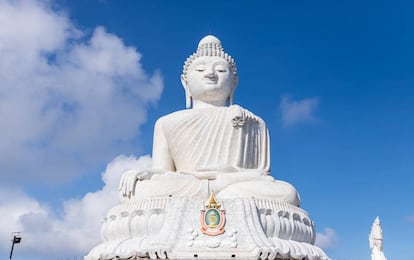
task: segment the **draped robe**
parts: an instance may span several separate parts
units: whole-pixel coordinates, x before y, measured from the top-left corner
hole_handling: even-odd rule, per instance
[[[170,155],[175,167],[168,170],[192,174],[200,178],[204,178],[204,174],[199,173],[205,171],[217,171],[229,168],[234,168],[244,170],[254,170],[268,173],[270,171],[269,154],[269,138],[268,131],[262,119],[254,115],[248,111],[236,105],[229,107],[216,107],[201,109],[191,109],[179,111],[161,118],[156,125],[156,135],[163,135],[167,143],[168,151],[164,150]],[[154,168],[157,168],[157,148],[154,146]],[[157,136],[153,139],[158,140]]]
[[[154,133],[153,158],[153,168],[162,173],[153,175],[150,180],[138,181],[135,187],[135,198],[142,198],[164,196],[193,197],[207,197],[211,191],[219,198],[251,197],[286,200],[293,204],[299,204],[299,200],[296,190],[288,183],[274,180],[270,175],[270,167],[269,134],[264,121],[247,110],[237,105],[233,105],[229,107],[214,107],[182,110],[162,117],[156,122]]]

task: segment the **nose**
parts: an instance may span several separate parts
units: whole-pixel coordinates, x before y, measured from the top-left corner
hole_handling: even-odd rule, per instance
[[[213,72],[207,74],[203,77],[213,80],[217,78],[217,75]]]

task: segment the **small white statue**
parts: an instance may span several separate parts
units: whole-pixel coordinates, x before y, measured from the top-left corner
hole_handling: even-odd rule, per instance
[[[386,258],[383,252],[383,238],[381,225],[379,217],[377,217],[374,222],[372,226],[371,232],[369,236],[369,239],[370,247],[372,251],[371,256],[372,260],[386,260]]]
[[[175,112],[161,118],[155,123],[153,149],[153,169],[146,171],[130,170],[122,176],[119,189],[122,200],[133,200],[160,197],[195,197],[206,199],[213,192],[218,199],[244,198],[251,197],[281,201],[297,206],[300,204],[300,198],[295,188],[287,182],[279,181],[270,176],[270,164],[269,137],[267,128],[263,120],[249,111],[237,105],[233,105],[233,95],[238,82],[237,68],[233,58],[224,52],[220,41],[215,37],[210,35],[203,38],[199,43],[197,51],[186,60],[181,78],[182,83],[185,90],[187,109]]]

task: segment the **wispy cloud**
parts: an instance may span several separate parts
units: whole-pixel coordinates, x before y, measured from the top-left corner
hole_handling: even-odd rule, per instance
[[[120,38],[108,32],[102,27],[95,28],[91,34],[81,30],[74,25],[65,13],[49,6],[50,2],[37,0],[19,1],[6,0],[0,2],[0,117],[1,121],[0,134],[0,175],[3,184],[25,181],[50,182],[74,178],[85,166],[94,167],[101,165],[122,152],[134,151],[130,141],[139,136],[139,128],[146,120],[146,112],[148,104],[156,102],[160,97],[163,87],[163,80],[159,73],[149,74],[144,70],[140,61],[141,55],[134,47],[126,46]]]
[[[321,248],[323,249],[327,249],[331,248],[335,245],[337,241],[337,237],[335,232],[333,229],[329,228],[325,228],[323,233],[317,233],[316,236],[316,240],[315,244]]]
[[[93,247],[100,243],[100,224],[109,209],[117,203],[118,199],[117,189],[121,174],[128,169],[145,169],[150,167],[151,159],[148,155],[139,158],[123,156],[119,156],[109,163],[102,177],[104,185],[100,190],[89,193],[79,199],[71,199],[63,203],[63,212],[59,213],[21,191],[4,188],[0,188],[0,251],[7,252],[9,248],[10,234],[15,231],[21,231],[24,243],[19,244],[19,252],[33,256],[42,256],[46,259],[86,255]]]
[[[408,222],[413,223],[414,223],[414,214],[412,214],[410,215],[405,218]]]
[[[319,104],[319,99],[315,97],[302,99],[303,100],[294,100],[290,97],[284,96],[286,97],[282,97],[280,107],[283,127],[287,127],[292,126],[301,123],[310,122],[314,122],[318,121],[315,115],[317,109]]]

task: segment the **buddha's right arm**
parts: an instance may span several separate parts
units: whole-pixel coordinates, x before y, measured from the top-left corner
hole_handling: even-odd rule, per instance
[[[169,150],[168,141],[165,135],[162,125],[162,118],[156,121],[154,128],[153,146],[152,157],[153,165],[153,169],[157,169],[159,171],[165,171],[163,172],[171,171],[175,171],[176,169],[171,155]]]
[[[172,159],[170,155],[167,141],[164,134],[160,120],[158,120],[155,125],[154,130],[153,153],[153,165],[151,169],[131,169],[127,171],[122,174],[118,190],[119,190],[121,196],[125,198],[132,198],[135,194],[135,186],[137,182],[142,180],[149,179],[154,174],[160,174],[164,173],[168,171],[175,171],[175,167]]]

